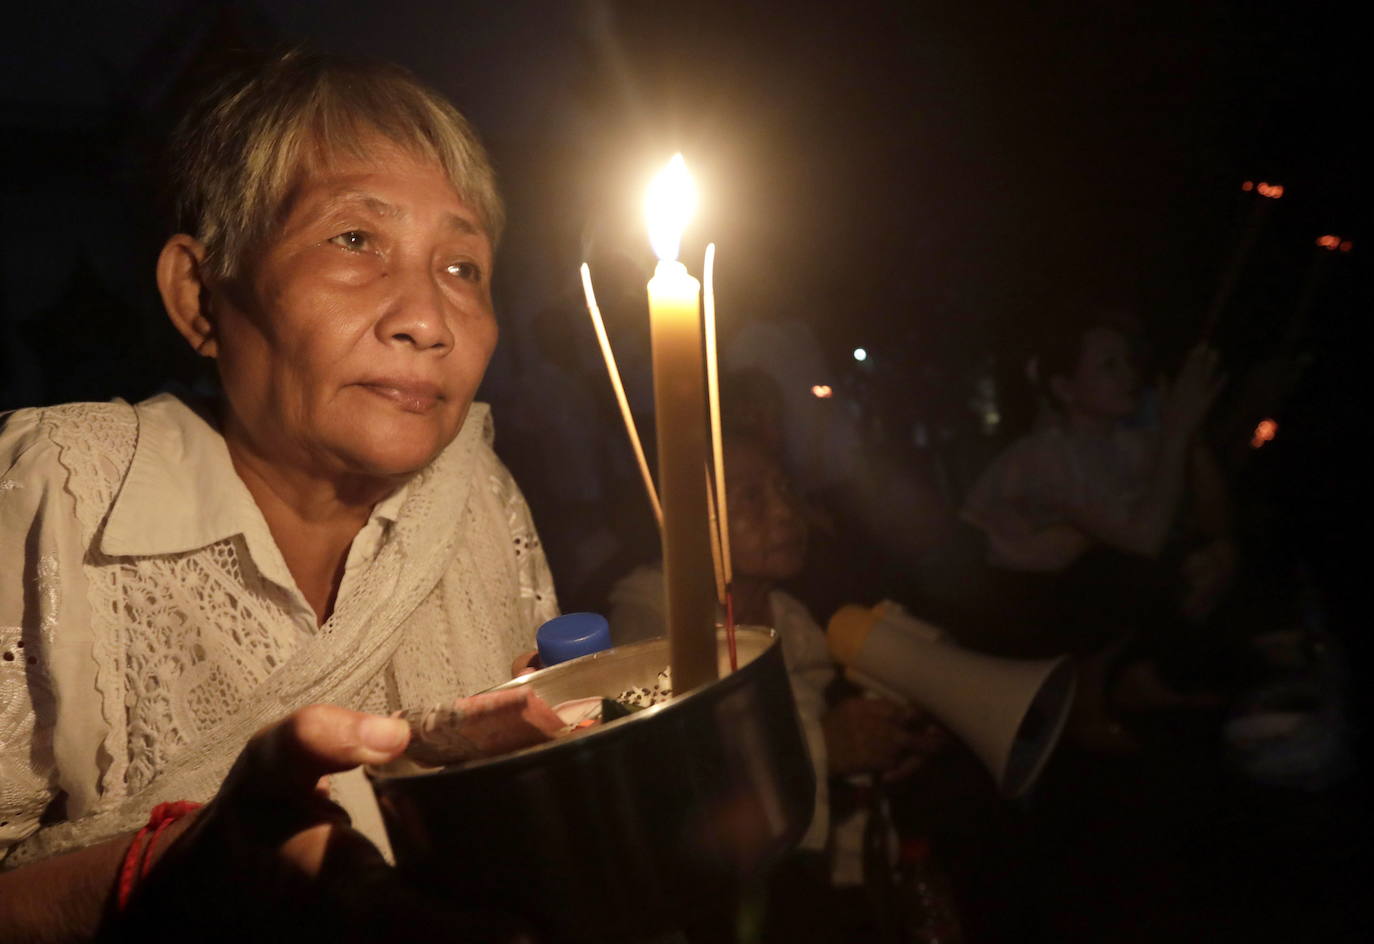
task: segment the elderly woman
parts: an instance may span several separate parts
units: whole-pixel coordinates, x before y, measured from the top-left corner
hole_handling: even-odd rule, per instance
[[[171,153],[177,229],[157,259],[157,280],[170,320],[198,354],[214,360],[221,393],[212,403],[162,395],[141,403],[72,404],[9,414],[0,434],[0,820],[0,940],[84,940],[138,907],[196,911],[198,927],[181,926],[173,937],[203,939],[247,901],[260,910],[285,887],[319,890],[321,874],[366,871],[366,888],[388,887],[380,856],[317,791],[318,778],[399,754],[409,733],[386,713],[497,684],[556,607],[550,578],[523,498],[492,450],[489,412],[472,400],[497,338],[489,281],[503,213],[485,154],[464,119],[443,99],[397,68],[290,53],[231,75],[181,122]],[[332,783],[359,828],[380,840],[374,810],[348,801],[351,773]],[[179,819],[173,801],[210,801]]]

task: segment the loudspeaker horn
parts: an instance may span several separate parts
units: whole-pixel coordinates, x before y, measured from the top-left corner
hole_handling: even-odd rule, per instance
[[[1036,781],[1064,729],[1076,685],[1075,671],[1068,656],[1043,660],[1004,659],[972,652],[953,643],[944,632],[911,616],[896,604],[886,602],[872,608],[851,605],[843,607],[832,616],[827,632],[830,652],[856,682],[878,692],[921,705],[966,743],[987,767],[1004,797],[1022,796]]]

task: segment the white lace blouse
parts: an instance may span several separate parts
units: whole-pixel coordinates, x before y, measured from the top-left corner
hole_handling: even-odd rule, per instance
[[[250,734],[305,703],[329,702],[380,713],[483,689],[508,678],[512,658],[533,646],[534,628],[557,612],[552,583],[524,498],[492,450],[489,411],[475,403],[457,439],[423,471],[378,506],[351,546],[333,615],[322,626],[294,582],[253,498],[233,470],[223,439],[208,419],[174,396],[162,395],[141,403],[74,404],[9,413],[0,432],[0,853],[8,867],[138,827],[152,805],[167,799],[207,799]]]

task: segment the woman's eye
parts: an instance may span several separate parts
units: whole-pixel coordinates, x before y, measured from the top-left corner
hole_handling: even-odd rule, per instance
[[[448,273],[469,281],[476,282],[480,282],[482,275],[481,268],[474,263],[465,261],[453,263],[447,266]]]
[[[347,231],[331,238],[329,242],[351,251],[360,251],[368,247],[368,235],[360,231]]]

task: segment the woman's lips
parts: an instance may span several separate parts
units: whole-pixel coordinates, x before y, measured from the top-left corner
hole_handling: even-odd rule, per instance
[[[420,381],[412,381],[382,379],[366,381],[360,384],[364,389],[391,402],[406,412],[423,413],[430,411],[443,398],[440,388],[436,385]]]

